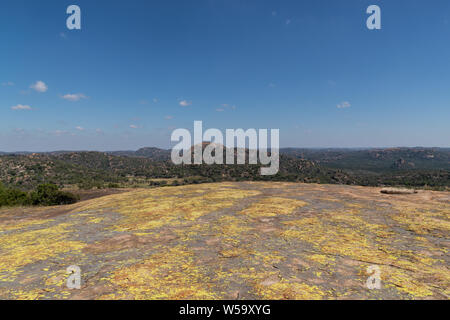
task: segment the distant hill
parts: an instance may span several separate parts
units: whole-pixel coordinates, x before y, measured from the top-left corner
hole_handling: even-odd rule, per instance
[[[370,171],[375,173],[414,169],[419,170],[450,170],[450,149],[438,148],[397,148],[375,149],[358,150],[348,149],[305,149],[287,148],[279,150],[281,153],[292,156],[297,158],[315,161],[323,165],[337,169]]]
[[[121,151],[107,152],[110,154],[120,156],[139,157],[143,157],[151,159],[157,161],[166,161],[170,159],[171,152],[170,150],[166,150],[153,147],[145,147],[147,148],[142,148],[136,151]]]
[[[260,176],[260,165],[186,165],[176,166],[170,160],[164,161],[135,155],[131,156],[119,156],[102,152],[62,152],[60,153],[53,153],[22,155],[6,155],[0,156],[0,181],[9,186],[19,187],[23,189],[30,189],[41,183],[51,182],[61,186],[77,184],[81,185],[104,186],[111,184],[132,184],[137,181],[146,183],[152,179],[163,178],[191,178],[188,182],[197,182],[235,180],[280,180],[325,183],[352,183],[350,178],[338,170],[324,168],[311,161],[280,155],[280,172],[275,176]],[[163,156],[156,152],[156,159]]]
[[[177,179],[172,183],[194,183],[218,181],[235,181],[250,180],[310,182],[336,184],[349,184],[371,186],[398,185],[416,187],[428,187],[438,189],[450,187],[450,149],[403,148],[358,150],[346,149],[298,149],[292,148],[280,150],[280,169],[278,174],[273,176],[260,176],[260,165],[187,165],[175,166],[170,160],[170,150],[154,148],[143,148],[135,151],[97,152],[79,152],[63,151],[44,153],[0,154],[0,180],[3,184],[24,189],[34,189],[38,184],[51,182],[60,186],[77,185],[83,188],[122,186],[140,186],[152,184],[154,179]]]

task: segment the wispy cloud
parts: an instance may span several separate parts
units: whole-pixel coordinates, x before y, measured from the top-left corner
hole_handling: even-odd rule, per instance
[[[98,128],[94,131],[98,134],[103,134],[104,133],[102,129]]]
[[[166,121],[167,120],[169,120],[173,119],[173,116],[172,115],[169,115],[165,116]]]
[[[132,124],[129,126],[131,129],[137,129],[140,127],[138,125]]]
[[[15,128],[13,131],[18,134],[25,134],[25,130],[21,128]]]
[[[79,131],[84,131],[85,129],[85,128],[80,126],[76,126],[75,129]]]
[[[4,82],[0,85],[5,86],[14,86],[15,85],[14,82],[8,81],[9,82]]]
[[[185,107],[192,105],[192,102],[191,101],[183,100],[179,102],[180,106]]]
[[[350,102],[346,101],[344,101],[339,104],[337,106],[338,109],[342,109],[351,107],[351,106]]]
[[[216,109],[216,112],[223,112],[227,110],[235,110],[236,108],[236,106],[234,105],[226,104],[222,104],[221,107]]]
[[[286,26],[287,25],[291,24],[291,19],[286,19],[285,24],[286,22]]]
[[[56,130],[51,133],[56,136],[60,136],[63,135],[68,134],[68,131],[62,130]]]
[[[31,85],[30,88],[38,92],[43,93],[47,91],[48,90],[48,86],[42,81],[37,81],[37,82]]]
[[[13,110],[32,110],[32,109],[29,105],[25,105],[19,104],[15,106],[12,106],[11,109]]]
[[[79,101],[79,100],[87,98],[84,94],[83,94],[77,93],[79,94],[67,94],[62,96],[63,99],[74,102]]]

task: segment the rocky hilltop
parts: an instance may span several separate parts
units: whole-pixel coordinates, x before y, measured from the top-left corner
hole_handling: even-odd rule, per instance
[[[448,253],[450,245],[450,196],[448,192],[420,191],[414,194],[396,195],[381,194],[379,188],[349,186],[264,182],[234,182],[135,190],[94,199],[67,206],[48,208],[21,208],[0,210],[0,299],[431,299],[450,299],[450,259]],[[74,265],[81,268],[81,289],[68,289],[66,268]],[[374,269],[380,271],[381,289],[369,289],[366,283]]]

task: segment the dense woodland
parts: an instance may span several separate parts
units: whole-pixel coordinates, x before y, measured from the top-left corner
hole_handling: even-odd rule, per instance
[[[405,148],[357,150],[349,149],[281,149],[279,174],[272,176],[260,176],[260,165],[173,165],[170,159],[170,151],[154,148],[145,148],[137,151],[97,152],[69,152],[0,154],[0,205],[57,204],[76,202],[76,197],[57,189],[74,188],[83,189],[158,186],[188,184],[223,181],[282,181],[373,186],[402,186],[440,190],[448,190],[450,186],[450,149]]]

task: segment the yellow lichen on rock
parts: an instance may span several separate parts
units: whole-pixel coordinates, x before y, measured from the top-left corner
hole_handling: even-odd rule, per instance
[[[410,207],[400,207],[398,213],[393,215],[392,219],[407,226],[408,229],[414,232],[419,235],[426,235],[430,234],[439,235],[438,233],[432,233],[435,231],[440,231],[442,235],[450,234],[450,210],[440,211],[418,209]]]
[[[89,200],[73,205],[55,208],[19,208],[0,216],[0,299],[294,299],[426,299],[430,298],[447,299],[450,295],[450,279],[448,245],[450,208],[445,201],[449,194],[424,192],[413,196],[422,198],[382,196],[376,188],[263,182],[222,183],[134,190]],[[82,270],[82,289],[68,290],[66,267],[77,264]],[[379,266],[382,289],[369,291],[365,283],[370,275],[367,266]]]
[[[303,201],[293,199],[277,197],[269,197],[261,200],[251,205],[247,208],[241,211],[240,213],[253,217],[271,217],[279,215],[287,215],[292,213],[296,209],[307,205],[307,203]]]
[[[186,247],[178,246],[161,253],[154,254],[140,263],[117,270],[110,278],[110,282],[118,288],[115,298],[121,298],[129,296],[139,300],[144,299],[215,299],[220,298],[214,290],[214,286],[209,276],[205,274],[201,266],[194,264],[194,255]]]
[[[282,280],[280,282],[268,285],[264,285],[260,284],[256,285],[256,289],[259,296],[263,299],[271,300],[272,299],[281,300],[279,299],[290,300],[318,300],[323,299],[325,294],[320,288],[316,286],[312,286],[305,283],[298,283],[298,282]]]
[[[62,253],[69,252],[74,253],[82,249],[86,245],[78,241],[72,241],[66,240],[66,235],[67,229],[72,225],[68,224],[60,224],[43,229],[28,231],[20,233],[5,234],[0,236],[0,248],[2,249],[0,253],[0,280],[7,281],[13,281],[19,272],[19,268],[28,264],[46,259]]]

